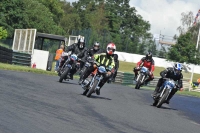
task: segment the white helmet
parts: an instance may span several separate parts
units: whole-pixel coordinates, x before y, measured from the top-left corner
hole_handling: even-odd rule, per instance
[[[108,56],[109,55],[113,55],[116,49],[116,47],[114,43],[109,43],[107,46],[107,50],[106,48],[107,51]]]

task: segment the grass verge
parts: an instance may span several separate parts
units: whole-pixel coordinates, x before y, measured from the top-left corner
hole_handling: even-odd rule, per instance
[[[58,74],[52,71],[48,71],[37,69],[32,68],[24,66],[14,65],[7,64],[3,63],[0,63],[0,69],[7,70],[19,71],[24,72],[29,72],[41,74],[54,75],[56,76]]]
[[[34,69],[29,67],[16,65],[12,65],[3,63],[0,63],[0,69],[7,70],[19,71],[24,72],[29,72],[41,74],[45,74],[55,76],[57,76],[57,72],[56,74],[53,70],[51,71],[47,71],[38,69]],[[199,97],[200,97],[200,92],[196,92],[190,91],[184,90],[186,91],[177,92],[177,94],[190,96]],[[126,62],[121,62],[120,67],[121,68],[120,71],[123,70],[129,70],[132,66],[133,68],[133,64],[135,63],[130,63],[130,64]],[[146,87],[146,86],[142,89],[150,90],[154,90],[154,87]],[[133,88],[136,86],[132,85],[128,85],[129,87]],[[74,78],[77,79],[78,79],[78,75],[75,75]],[[131,72],[129,71],[124,71],[127,72]],[[126,65],[129,64],[129,66]]]
[[[130,73],[133,73],[133,69],[136,65],[136,63],[135,63],[120,61],[119,64],[119,71]],[[155,67],[154,76],[159,77],[160,77],[160,72],[166,68],[160,67]],[[187,73],[183,71],[183,73],[182,71],[184,79],[188,79],[189,80],[191,76],[191,74],[192,73],[188,72]],[[200,79],[200,74],[198,74],[194,73],[193,78],[193,82],[196,82],[199,77]]]
[[[176,94],[188,96],[191,96],[200,98],[200,92],[191,91],[185,90],[183,91],[178,91]],[[147,90],[152,90],[152,93],[155,89],[155,87],[144,86],[146,87],[142,87],[142,89]],[[134,85],[126,85],[132,88],[133,88],[136,86]]]

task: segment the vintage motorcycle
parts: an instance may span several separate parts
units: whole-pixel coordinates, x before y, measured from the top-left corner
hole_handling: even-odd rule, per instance
[[[86,80],[82,83],[82,87],[84,90],[83,95],[87,95],[87,97],[89,97],[93,94],[91,93],[96,93],[94,92],[98,93],[96,92],[101,90],[100,89],[99,85],[101,81],[102,81],[104,77],[103,75],[107,73],[107,71],[105,67],[106,66],[100,66],[102,65],[98,66],[96,72],[95,70],[95,74],[94,72],[91,77],[93,78],[89,79],[91,78],[84,79]]]
[[[76,54],[72,54],[70,55],[69,55],[67,60],[65,62],[60,70],[59,75],[58,73],[59,77],[60,75],[59,82],[62,82],[64,78],[66,81],[66,79],[70,79],[70,78],[69,74],[70,76],[70,71],[73,69],[79,70],[80,66],[80,61],[79,63],[80,58],[79,60]]]
[[[136,80],[135,90],[136,89],[140,89],[140,88],[144,83],[147,78],[148,78],[149,72],[148,68],[147,68],[143,66],[143,67],[140,68],[140,72],[137,77]]]
[[[81,85],[83,78],[84,75],[87,69],[91,66],[94,61],[95,60],[90,57],[89,56],[86,60],[85,64],[83,68],[80,73],[79,84],[80,85]]]
[[[172,89],[176,89],[176,87],[178,87],[175,82],[175,81],[171,79],[167,79],[166,77],[165,81],[166,80],[160,88],[158,95],[155,97],[153,97],[154,101],[153,106],[157,106],[155,107],[159,108],[161,107],[164,102],[165,104],[165,102],[170,94],[172,90]]]

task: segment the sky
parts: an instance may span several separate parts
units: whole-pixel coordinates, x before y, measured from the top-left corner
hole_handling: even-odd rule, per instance
[[[192,11],[195,17],[197,13],[200,8],[200,0],[130,0],[130,3],[129,3],[131,7],[135,7],[137,11],[137,14],[140,14],[143,18],[144,20],[149,21],[149,22],[151,25],[150,33],[155,34],[160,34],[170,36],[174,36],[175,34],[179,35],[179,32],[177,31],[177,27],[181,26],[181,13],[183,12],[187,13],[186,12]],[[73,2],[78,0],[66,0],[69,2]]]

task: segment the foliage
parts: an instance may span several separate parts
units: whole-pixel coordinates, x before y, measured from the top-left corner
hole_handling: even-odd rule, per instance
[[[55,34],[67,36],[72,34],[74,30],[87,30],[91,32],[87,34],[88,38],[87,42],[91,45],[95,41],[100,41],[100,42],[104,48],[108,42],[114,42],[117,46],[117,51],[125,51],[131,53],[138,53],[143,54],[146,49],[145,47],[149,43],[151,35],[148,31],[150,30],[150,26],[149,22],[144,20],[141,15],[137,14],[137,10],[129,5],[129,0],[117,0],[119,1],[111,0],[81,0],[71,3],[61,0],[22,0],[5,0],[0,3],[1,20],[0,23],[8,32],[8,36],[12,38],[14,33],[14,29],[22,29],[33,28],[40,32],[51,34]]]
[[[199,54],[196,54],[196,59],[195,57],[195,53],[197,53],[197,51],[195,47],[195,45],[192,41],[192,34],[188,32],[189,33],[184,34],[179,37],[177,42],[176,45],[173,46],[168,53],[167,58],[170,60],[183,63],[184,62],[189,63],[200,64],[200,59],[199,61],[200,57]]]
[[[7,36],[7,30],[3,29],[3,27],[0,27],[0,39],[5,39]]]

